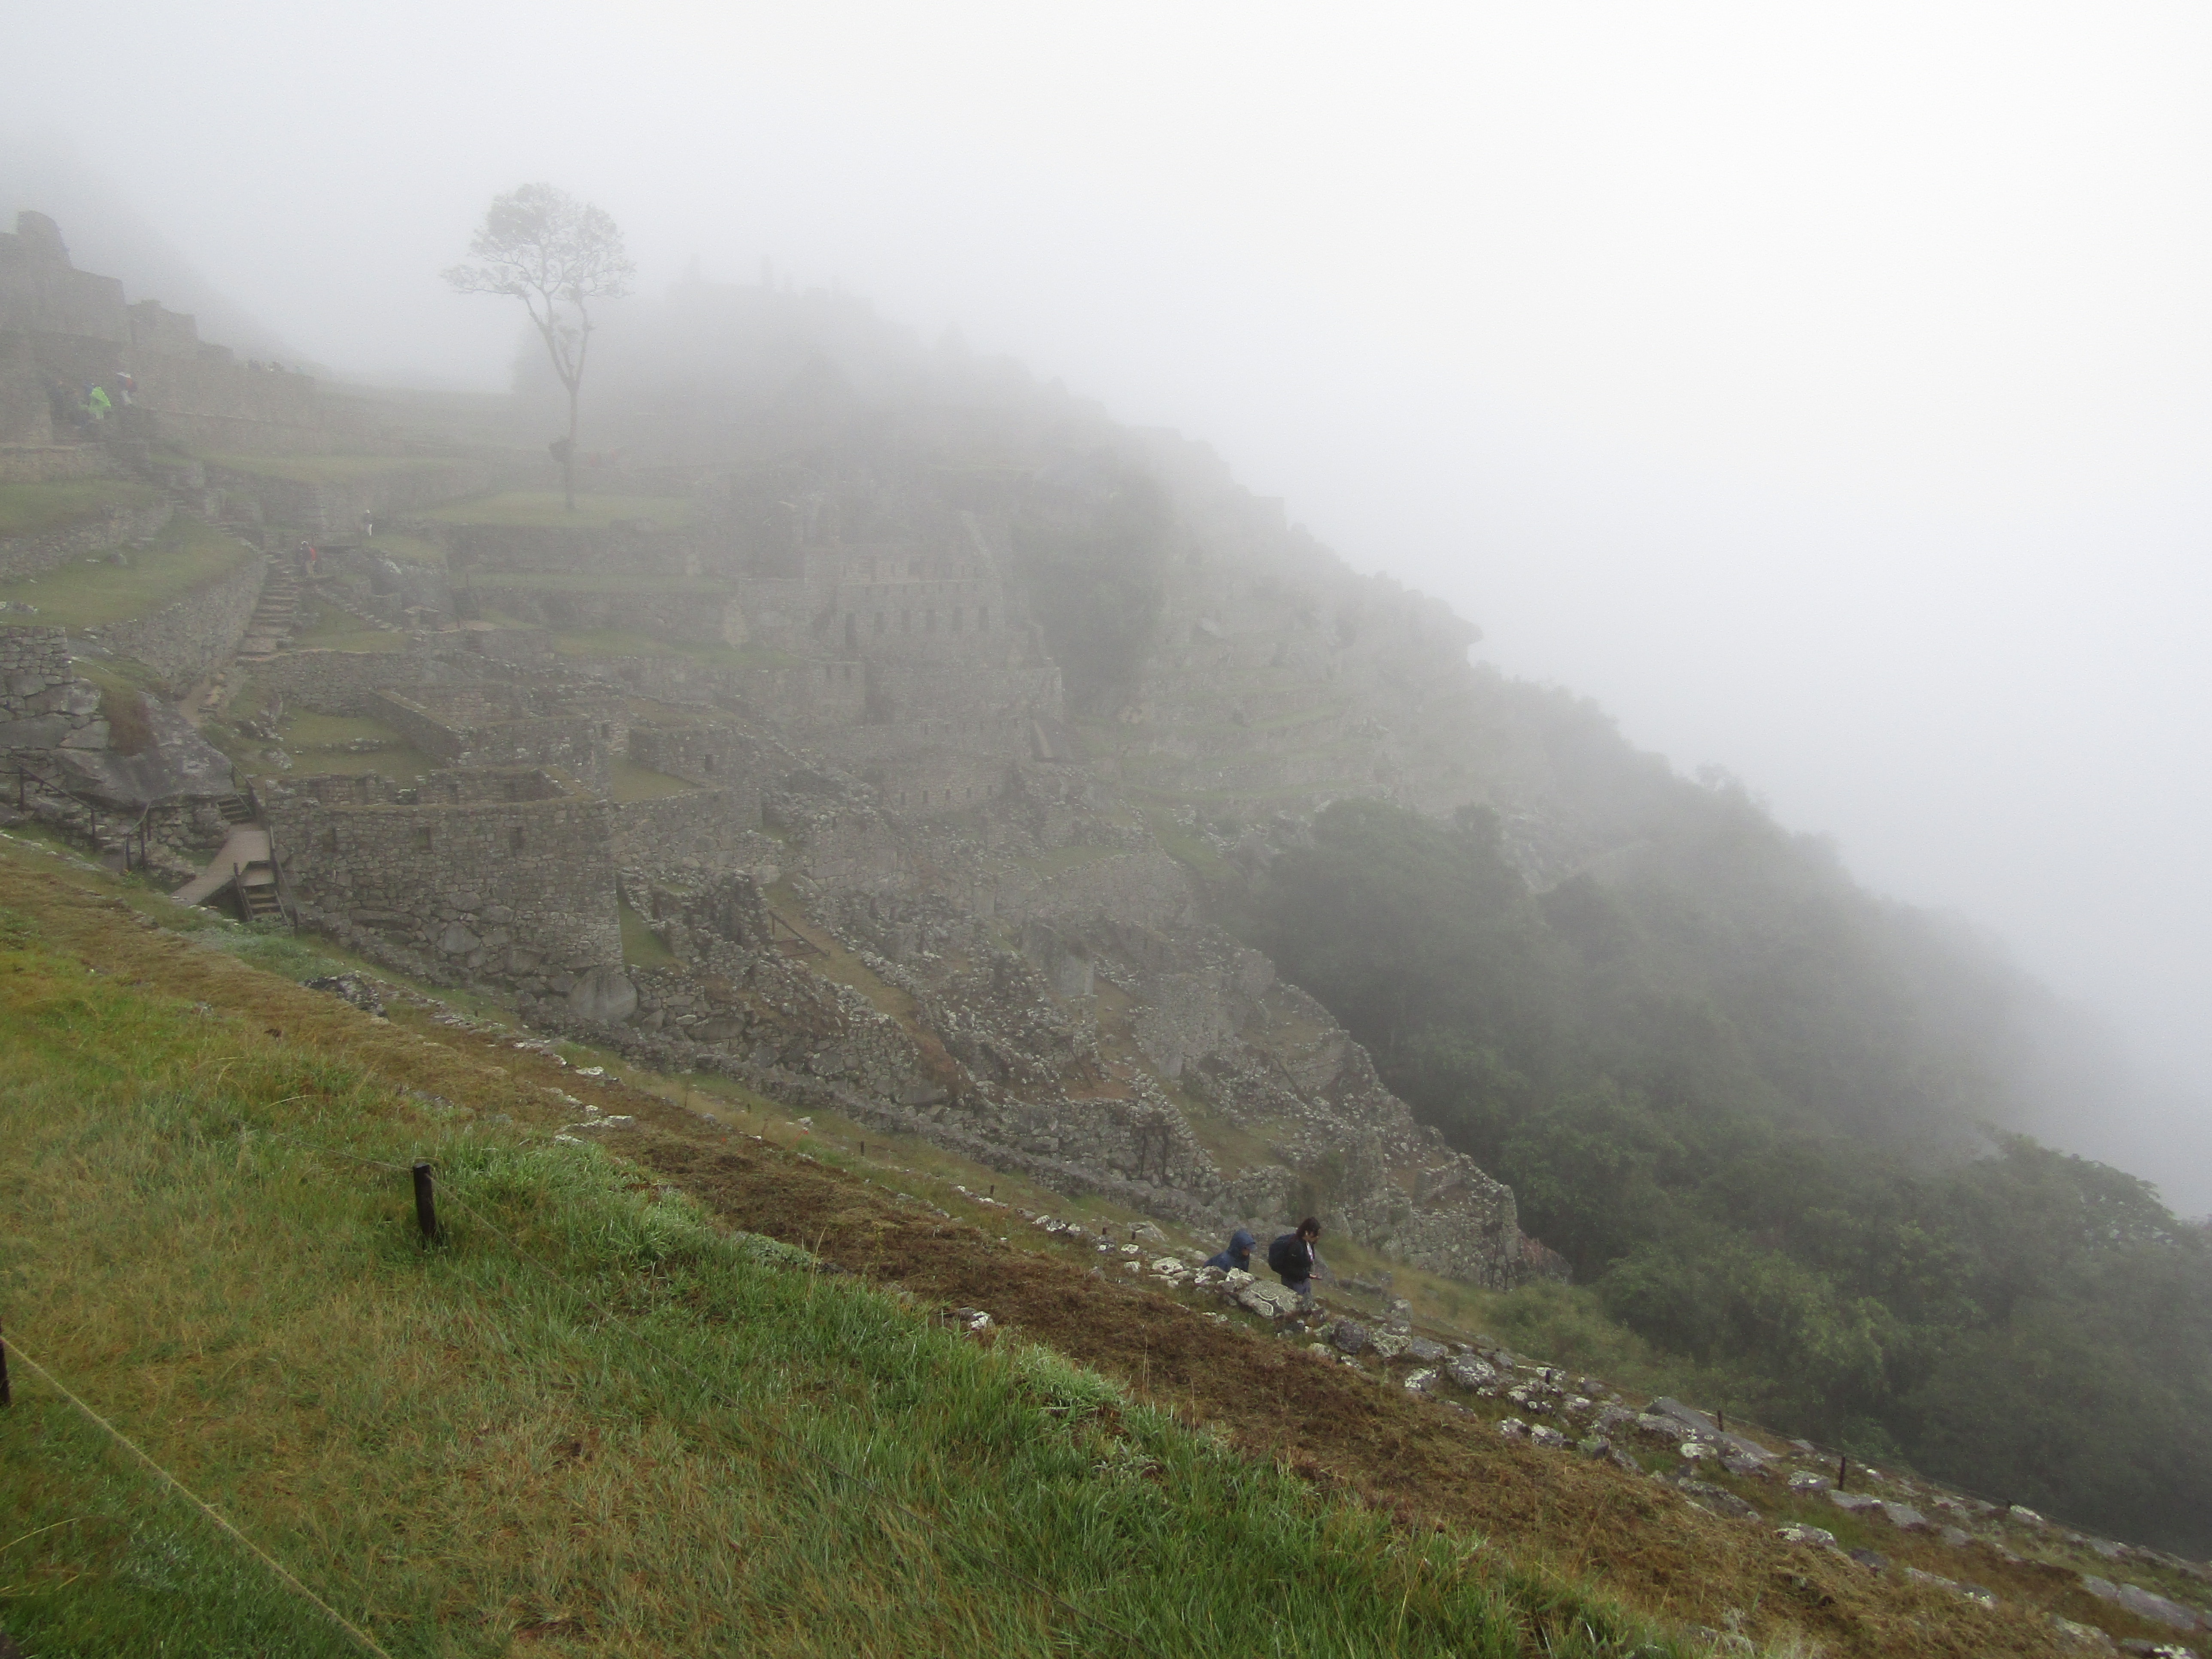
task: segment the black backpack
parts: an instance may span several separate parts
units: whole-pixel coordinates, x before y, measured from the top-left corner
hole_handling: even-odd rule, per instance
[[[1296,1261],[1298,1237],[1296,1232],[1287,1232],[1275,1238],[1269,1245],[1267,1260],[1269,1269],[1279,1275],[1287,1273],[1293,1270]]]

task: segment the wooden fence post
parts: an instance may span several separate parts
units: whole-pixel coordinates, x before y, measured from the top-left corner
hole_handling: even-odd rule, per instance
[[[439,1231],[435,1211],[432,1165],[428,1161],[416,1161],[411,1168],[418,1226],[425,1242],[435,1242]]]
[[[0,1409],[11,1405],[11,1391],[7,1366],[5,1342],[3,1338],[0,1338]]]

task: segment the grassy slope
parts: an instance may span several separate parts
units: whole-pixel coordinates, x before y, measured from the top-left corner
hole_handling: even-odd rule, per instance
[[[181,514],[170,521],[152,549],[131,554],[128,565],[116,565],[103,558],[68,563],[38,577],[0,585],[0,600],[25,601],[37,607],[33,621],[73,628],[96,627],[150,615],[192,590],[229,574],[254,553],[237,538]]]
[[[317,455],[283,456],[209,456],[209,465],[251,476],[297,483],[345,483],[362,478],[438,470],[447,464],[434,458],[379,455]]]
[[[617,519],[648,519],[659,528],[673,528],[691,522],[694,503],[684,497],[637,496],[579,493],[574,512],[567,511],[559,491],[514,491],[442,506],[427,515],[447,522],[593,530],[605,529]]]
[[[12,1237],[0,1273],[12,1333],[116,1423],[396,1654],[497,1654],[516,1638],[579,1634],[616,1653],[1511,1653],[1538,1623],[1557,1652],[1621,1650],[1632,1632],[1585,1599],[1516,1574],[1451,1532],[1414,1532],[1226,1447],[1019,1342],[976,1343],[884,1289],[795,1269],[793,1252],[735,1236],[600,1152],[551,1138],[569,1109],[539,1086],[173,937],[141,931],[90,875],[26,874],[14,848],[0,863],[0,1031],[14,1060],[0,1091],[0,1205]],[[33,1650],[114,1653],[344,1652],[343,1641],[33,1380],[0,1423],[0,1511],[9,1516],[5,1628]],[[429,1250],[412,1240],[402,1164],[420,1156],[442,1170],[451,1240]]]
[[[110,507],[148,507],[162,500],[161,490],[136,481],[104,477],[0,483],[0,538],[36,535],[101,517]]]

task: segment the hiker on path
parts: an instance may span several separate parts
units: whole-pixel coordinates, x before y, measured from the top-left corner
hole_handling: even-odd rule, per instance
[[[1295,1232],[1281,1235],[1270,1245],[1267,1264],[1277,1273],[1283,1285],[1298,1296],[1302,1308],[1309,1310],[1315,1305],[1310,1281],[1319,1261],[1316,1248],[1322,1230],[1318,1220],[1310,1217],[1302,1219]]]
[[[88,387],[87,400],[94,422],[97,423],[105,422],[112,409],[112,402],[106,388],[95,382]]]
[[[1256,1237],[1248,1231],[1239,1227],[1233,1234],[1225,1249],[1207,1260],[1206,1266],[1224,1271],[1238,1270],[1249,1273],[1251,1269],[1251,1254],[1256,1243]]]

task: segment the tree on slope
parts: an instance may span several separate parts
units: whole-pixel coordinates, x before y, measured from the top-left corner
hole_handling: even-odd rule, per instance
[[[478,264],[456,265],[442,274],[458,293],[509,295],[523,301],[569,400],[567,439],[556,447],[562,461],[567,509],[575,510],[574,468],[580,392],[593,327],[588,307],[591,301],[623,297],[635,272],[616,223],[603,209],[577,200],[550,185],[538,182],[495,198],[469,250]]]

